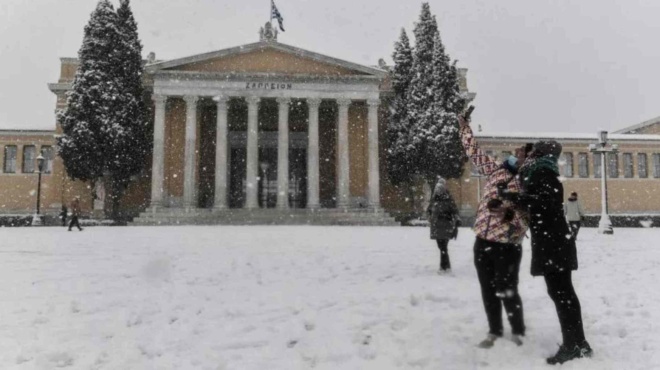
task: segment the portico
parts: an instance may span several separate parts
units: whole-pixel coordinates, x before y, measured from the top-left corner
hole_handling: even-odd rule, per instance
[[[385,76],[384,71],[339,60],[282,44],[271,38],[262,38],[261,42],[207,54],[148,65],[147,71],[153,79],[154,135],[150,207],[152,211],[169,208],[193,211],[204,207],[219,212],[232,208],[276,208],[282,210],[297,208],[380,209],[379,129],[380,86]],[[183,143],[183,153],[175,153]]]

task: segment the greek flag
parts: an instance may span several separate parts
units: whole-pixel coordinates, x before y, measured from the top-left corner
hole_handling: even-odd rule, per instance
[[[274,0],[271,0],[271,21],[274,17],[278,21],[280,30],[285,31],[283,27],[283,18],[274,3]]]

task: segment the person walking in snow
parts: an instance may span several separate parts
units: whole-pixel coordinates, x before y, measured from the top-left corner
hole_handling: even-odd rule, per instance
[[[581,205],[578,199],[578,194],[573,191],[568,199],[568,202],[564,203],[564,214],[569,225],[573,239],[577,241],[577,236],[581,226],[581,223],[584,218],[584,213]]]
[[[580,303],[572,283],[572,271],[578,268],[577,252],[574,238],[572,237],[563,212],[563,186],[559,179],[558,160],[562,147],[557,141],[540,141],[535,143],[532,154],[533,162],[521,171],[522,185],[522,193],[517,193],[501,187],[500,194],[504,199],[508,199],[527,210],[530,216],[531,244],[532,249],[531,272],[532,276],[544,276],[548,293],[555,305],[561,328],[563,341],[557,353],[547,359],[547,364],[560,364],[573,359],[591,356],[593,352],[585,337],[583,326]]]
[[[72,215],[71,220],[69,224],[68,231],[72,231],[72,227],[75,226],[81,231],[83,230],[80,225],[79,222],[79,217],[81,212],[80,205],[79,197],[75,197],[72,202],[71,205],[71,211]]]
[[[442,273],[451,269],[450,259],[448,253],[448,243],[450,238],[456,239],[457,235],[458,227],[460,223],[458,209],[446,186],[446,180],[439,176],[432,195],[431,200],[427,209],[428,218],[430,225],[430,238],[436,240],[440,253],[440,265],[438,273]]]
[[[68,210],[66,206],[66,205],[63,204],[61,208],[61,212],[59,214],[60,217],[62,222],[62,226],[65,227],[68,214]]]
[[[483,152],[474,137],[469,122],[459,115],[460,137],[467,155],[480,175],[486,176],[487,180],[483,190],[483,195],[478,206],[474,228],[476,239],[474,245],[474,261],[481,289],[481,293],[489,328],[488,336],[477,345],[482,348],[493,347],[495,340],[503,336],[502,311],[503,305],[512,328],[513,340],[521,346],[525,330],[522,300],[518,292],[519,272],[522,255],[522,241],[528,227],[526,211],[514,207],[511,202],[499,199],[497,184],[503,184],[512,191],[519,191],[521,185],[517,173],[532,148],[532,143],[524,145],[515,150],[515,154],[501,162]]]

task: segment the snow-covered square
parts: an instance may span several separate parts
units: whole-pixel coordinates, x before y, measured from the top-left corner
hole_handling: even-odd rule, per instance
[[[468,228],[461,229],[458,240],[450,242],[452,273],[437,275],[438,250],[423,227],[183,227],[90,227],[81,232],[67,232],[65,228],[1,228],[0,263],[0,369],[384,369],[546,369],[545,358],[555,352],[561,336],[553,303],[546,294],[544,280],[529,276],[529,242],[524,245],[520,287],[528,330],[522,348],[507,340],[508,333],[489,350],[474,347],[488,331],[472,256],[473,233]],[[614,236],[598,235],[595,229],[582,229],[578,239],[580,267],[573,277],[582,305],[586,333],[596,355],[564,364],[565,369],[648,369],[660,367],[660,341],[656,332],[660,316],[660,292],[656,284],[660,276],[660,251],[653,241],[660,238],[659,229],[616,229]]]

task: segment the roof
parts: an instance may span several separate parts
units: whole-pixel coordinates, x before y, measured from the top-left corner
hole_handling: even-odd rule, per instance
[[[533,141],[541,139],[551,139],[559,141],[598,141],[597,133],[547,133],[539,132],[529,133],[531,132],[523,133],[519,132],[509,133],[476,132],[474,136],[484,139],[509,139]],[[608,140],[617,141],[656,141],[660,142],[660,135],[646,135],[624,134],[608,134]]]
[[[639,130],[656,124],[660,123],[660,116],[659,116],[635,125],[624,128],[620,130],[614,131],[615,134],[625,134],[634,133]]]
[[[189,64],[196,63],[232,55],[238,55],[264,49],[273,49],[299,56],[304,58],[353,70],[369,75],[383,78],[387,76],[387,71],[374,67],[366,66],[317,53],[274,41],[260,41],[258,42],[225,49],[186,57],[167,61],[163,61],[148,65],[145,68],[147,72],[152,73],[159,71]]]

